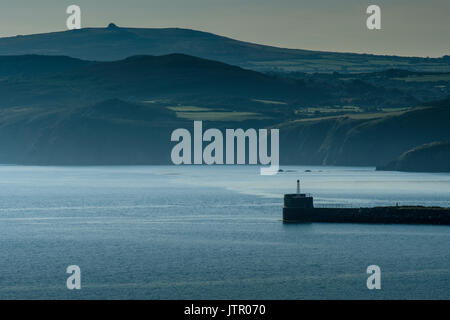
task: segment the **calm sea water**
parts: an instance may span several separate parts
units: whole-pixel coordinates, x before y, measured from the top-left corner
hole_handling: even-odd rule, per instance
[[[54,167],[0,166],[0,299],[7,299],[329,299],[430,299],[450,299],[450,226],[327,224],[284,225],[281,221],[282,195],[294,191],[296,178],[302,179],[303,192],[313,193],[317,205],[371,206],[375,205],[412,204],[450,206],[450,174],[378,172],[371,168],[331,167],[285,167],[288,171],[275,176],[260,176],[258,167],[133,166],[129,167]],[[82,290],[66,290],[66,266],[74,264],[80,266],[82,274]],[[373,264],[379,265],[382,272],[382,290],[368,290],[366,286],[366,267]]]

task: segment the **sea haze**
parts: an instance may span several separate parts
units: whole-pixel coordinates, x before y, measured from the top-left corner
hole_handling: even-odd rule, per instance
[[[405,204],[450,206],[450,173],[405,173],[382,171],[364,167],[282,167],[284,171],[275,176],[260,176],[258,166],[132,166],[60,167],[0,166],[0,299],[318,299],[450,299],[450,226],[337,224],[310,224],[286,225],[281,222],[282,197],[284,193],[295,192],[295,180],[301,179],[303,192],[313,193],[317,206],[364,206]],[[73,264],[81,266],[82,290],[66,290],[66,267]],[[373,264],[379,265],[382,272],[382,290],[366,289],[366,267]]]

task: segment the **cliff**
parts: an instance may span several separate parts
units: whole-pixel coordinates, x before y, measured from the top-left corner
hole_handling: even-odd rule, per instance
[[[377,170],[404,171],[419,172],[450,172],[450,141],[446,141],[444,142],[436,142],[422,145],[414,148],[404,153],[395,160],[386,165],[377,167]]]

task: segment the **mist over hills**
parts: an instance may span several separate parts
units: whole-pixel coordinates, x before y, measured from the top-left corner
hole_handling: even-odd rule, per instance
[[[0,110],[0,163],[71,165],[114,164],[170,164],[170,152],[174,144],[170,140],[171,132],[177,128],[185,128],[192,131],[193,123],[191,118],[179,115],[176,109],[160,107],[160,105],[131,103],[116,99],[112,99],[95,104],[82,107],[64,108],[5,108]],[[231,118],[220,118],[220,112],[213,112],[215,118],[203,121],[205,129],[211,127],[223,130],[227,128],[261,128],[270,126],[280,129],[280,164],[339,165],[358,165],[373,166],[387,164],[412,148],[429,142],[450,140],[450,101],[445,101],[439,106],[426,106],[414,108],[409,111],[401,111],[395,114],[374,114],[363,117],[339,116],[321,119],[288,120],[280,124],[277,118],[271,120],[254,118],[242,120],[243,116],[236,112],[224,112],[224,114],[237,114],[235,120]],[[199,119],[211,112],[197,112]],[[428,163],[428,168],[433,167],[434,163]]]
[[[382,166],[395,160],[400,163],[404,153],[424,144],[450,140],[450,98],[450,73],[393,69],[374,72],[350,73],[336,72],[330,73],[286,72],[278,70],[264,73],[221,62],[178,53],[159,56],[137,55],[114,61],[89,61],[67,56],[37,55],[0,56],[0,163],[73,165],[108,164],[170,164],[171,132],[177,128],[191,129],[193,120],[203,120],[205,128],[280,128],[280,164],[309,164]],[[109,26],[111,42],[105,38],[106,43],[117,45],[118,34],[128,43],[131,31]],[[81,37],[80,43],[85,43],[84,35],[94,31],[105,37],[104,28],[58,33],[61,37],[77,35]],[[26,38],[21,49],[28,51],[28,42]],[[48,45],[53,43],[53,35],[48,35]],[[329,66],[325,60],[320,60],[325,69]],[[435,164],[429,162],[425,167],[436,168]],[[91,54],[96,55],[95,43]],[[196,39],[198,33],[192,32],[192,37]],[[420,62],[411,64],[420,67]],[[398,165],[390,168],[404,168]]]
[[[61,55],[88,60],[96,60],[107,61],[120,60],[135,55],[163,55],[178,53],[219,61],[255,70],[264,71],[270,70],[316,72],[368,72],[379,71],[390,68],[399,68],[418,71],[450,71],[450,57],[436,58],[401,57],[364,54],[326,52],[307,50],[279,48],[240,41],[206,32],[177,28],[134,28],[118,27],[114,23],[105,28],[86,28],[75,30],[12,37],[0,38],[0,55],[21,55],[28,54],[51,55]]]

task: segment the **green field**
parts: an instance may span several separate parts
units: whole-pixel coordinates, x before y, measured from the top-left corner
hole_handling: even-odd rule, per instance
[[[197,121],[201,120],[208,121],[236,121],[253,120],[257,120],[264,119],[267,118],[258,113],[248,112],[223,112],[217,111],[219,112],[176,112],[177,117]]]
[[[286,102],[278,101],[266,100],[256,99],[252,99],[252,101],[261,103],[266,104],[283,105],[287,105],[287,103]]]
[[[450,82],[450,74],[437,74],[433,75],[414,75],[402,78],[394,78],[394,80],[396,80],[408,82],[438,82],[442,81],[446,82]]]
[[[302,115],[309,114],[307,115],[323,114],[344,113],[342,112],[353,113],[351,112],[358,113],[363,112],[363,111],[360,107],[356,106],[330,106],[328,107],[309,107],[296,110],[296,114]]]
[[[409,110],[412,110],[412,108],[408,108],[396,109],[392,108],[392,109],[386,109],[381,112],[365,113],[353,113],[334,115],[322,116],[297,119],[292,122],[300,122],[315,121],[342,118],[346,117],[352,119],[371,119],[382,118],[390,116],[397,116],[403,114]],[[421,107],[414,109],[422,109]],[[386,110],[391,110],[387,112]]]
[[[180,112],[201,112],[205,111],[218,110],[216,109],[202,107],[192,106],[174,106],[172,107],[168,107],[168,109],[173,111]]]

